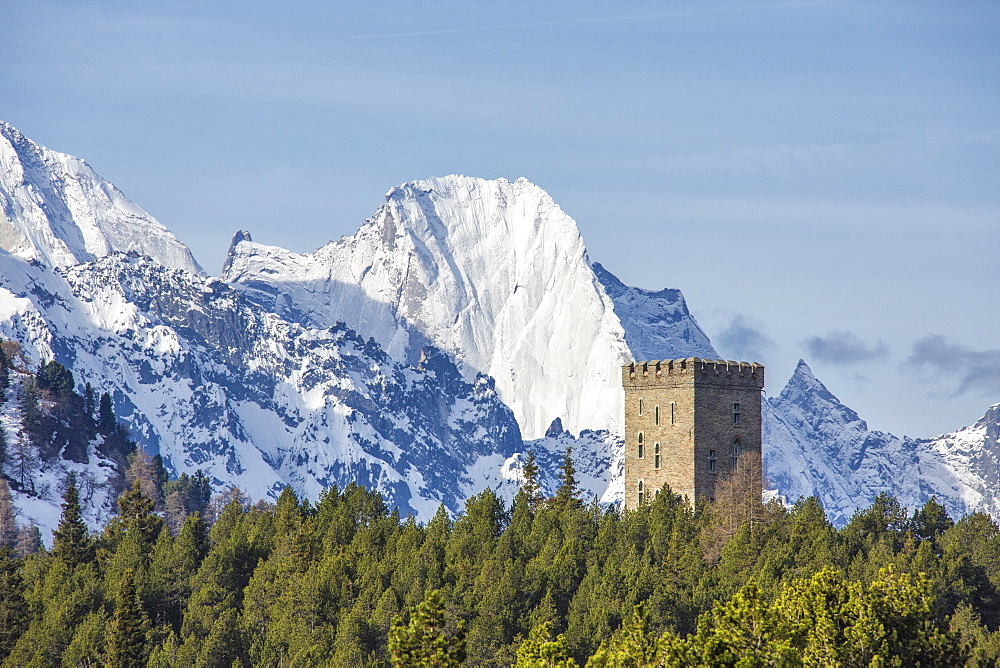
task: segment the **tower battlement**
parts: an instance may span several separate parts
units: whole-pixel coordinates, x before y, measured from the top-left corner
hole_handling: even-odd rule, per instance
[[[662,384],[663,380],[672,381],[686,378],[697,382],[711,379],[734,384],[753,386],[763,389],[764,385],[764,367],[760,363],[691,357],[687,358],[633,362],[622,366],[622,382],[625,387],[647,386],[654,387]]]

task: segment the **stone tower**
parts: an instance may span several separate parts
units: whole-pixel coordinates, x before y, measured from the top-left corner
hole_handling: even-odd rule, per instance
[[[714,498],[716,481],[731,471],[740,459],[748,458],[759,478],[761,467],[761,395],[764,384],[764,367],[756,363],[687,358],[680,359],[630,363],[621,369],[625,395],[625,506],[633,509],[642,501],[648,502],[665,483],[676,493],[686,497],[695,504]]]

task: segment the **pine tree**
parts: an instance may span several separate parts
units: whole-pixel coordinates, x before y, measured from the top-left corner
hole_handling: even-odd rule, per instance
[[[134,573],[130,570],[125,573],[118,590],[114,615],[111,621],[108,648],[109,663],[115,668],[136,668],[144,665],[146,652],[146,638],[149,621],[139,601],[134,581]]]
[[[13,548],[17,540],[18,528],[15,517],[15,511],[12,498],[9,487],[6,480],[0,476],[0,548],[7,547]]]
[[[0,546],[0,661],[6,658],[23,632],[27,629],[30,617],[28,607],[23,596],[23,585],[19,570],[19,565],[16,559],[12,558],[9,548]]]
[[[567,446],[560,470],[560,485],[555,496],[558,506],[579,505],[581,501],[577,498],[578,488],[578,483],[575,477],[575,468],[571,457],[572,451],[572,446]]]
[[[285,486],[275,505],[274,514],[274,535],[279,544],[297,533],[302,517],[297,496],[290,486]]]
[[[552,640],[552,622],[545,622],[538,625],[531,630],[529,637],[522,642],[517,651],[517,656],[515,668],[574,668],[578,665],[571,655],[565,635],[561,634]]]
[[[99,405],[98,414],[98,431],[106,436],[111,434],[115,429],[117,423],[113,408],[111,397],[107,392],[101,394]]]
[[[408,624],[404,624],[399,616],[394,619],[389,636],[389,650],[392,663],[394,667],[459,667],[465,658],[465,639],[464,624],[460,621],[452,633],[447,632],[443,597],[439,590],[431,590],[412,613]]]
[[[126,533],[135,533],[138,543],[146,548],[151,548],[155,542],[163,524],[163,520],[153,513],[154,509],[154,502],[143,492],[140,480],[135,480],[131,488],[122,494],[118,499],[119,513],[118,520]]]
[[[756,582],[745,586],[728,601],[715,603],[710,613],[699,619],[697,632],[683,640],[671,639],[660,644],[667,664],[733,665],[928,666],[965,665],[966,654],[958,634],[943,627],[935,615],[930,582],[924,575],[895,574],[891,569],[882,569],[866,591],[860,582],[849,580],[828,566],[809,578],[797,579],[784,586],[774,599],[768,603]]]
[[[237,661],[241,651],[241,639],[238,626],[236,606],[229,606],[215,617],[208,635],[201,644],[197,662],[197,666],[226,666],[243,665]]]
[[[85,385],[83,395],[83,409],[86,416],[92,420],[94,420],[97,400],[95,392],[91,384],[88,381]]]
[[[165,622],[178,632],[181,627],[182,613],[193,590],[193,581],[203,560],[209,549],[208,528],[201,516],[191,515],[184,522],[170,548],[169,554],[160,555],[165,563],[160,563],[154,558],[155,577],[159,580],[157,584],[161,591],[160,598],[156,603],[161,615],[157,621],[161,624]]]
[[[535,452],[533,450],[529,450],[521,470],[523,480],[521,489],[527,497],[529,505],[533,509],[537,509],[542,499],[541,488],[539,482],[539,468],[537,464]]]
[[[641,606],[636,606],[630,623],[623,623],[607,642],[603,643],[587,664],[587,668],[638,668],[646,666],[661,665],[656,661],[657,647],[656,637],[649,632],[649,621],[643,613]]]
[[[93,546],[90,539],[87,526],[83,520],[75,477],[71,474],[67,482],[59,525],[53,535],[53,556],[62,560],[68,567],[72,569],[93,559]]]
[[[911,523],[915,534],[922,539],[935,539],[955,524],[949,516],[945,507],[937,501],[936,497],[931,497],[920,510],[915,510]]]
[[[71,394],[75,388],[75,382],[71,371],[61,364],[54,361],[50,361],[40,366],[39,370],[36,374],[36,381],[37,387],[41,390],[48,390],[58,396],[65,396]]]

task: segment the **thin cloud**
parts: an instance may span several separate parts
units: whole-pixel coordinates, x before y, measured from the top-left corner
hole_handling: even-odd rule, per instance
[[[977,351],[952,342],[940,335],[929,335],[915,342],[912,353],[906,362],[922,370],[934,372],[937,377],[953,380],[956,384],[952,396],[956,397],[968,393],[1000,397],[1000,349]]]
[[[565,18],[543,21],[517,22],[476,25],[403,32],[352,35],[350,39],[381,39],[447,35],[511,29],[622,22],[647,21],[659,19],[750,11],[763,11],[822,4],[817,1],[794,1],[739,6],[726,4],[715,7],[706,7],[697,9],[613,16]]]
[[[776,346],[773,340],[757,327],[745,316],[741,314],[735,314],[716,338],[721,348],[741,360],[760,361],[766,359],[769,352],[774,350]]]
[[[843,365],[855,364],[885,358],[890,353],[888,348],[883,342],[867,343],[852,332],[834,331],[824,337],[815,336],[803,342],[802,345],[813,359]]]

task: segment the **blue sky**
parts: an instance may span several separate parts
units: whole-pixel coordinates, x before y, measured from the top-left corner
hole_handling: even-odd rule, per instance
[[[334,3],[90,2],[4,2],[0,33],[0,116],[40,143],[81,157],[174,231],[210,272],[218,272],[233,231],[248,228],[257,240],[305,252],[351,231],[379,205],[386,190],[404,181],[451,173],[529,179],[546,189],[580,225],[591,256],[633,286],[680,288],[722,355],[766,362],[769,394],[777,394],[801,356],[830,389],[876,428],[923,437],[971,424],[1000,395],[1000,2],[783,2],[697,3],[407,2]]]

